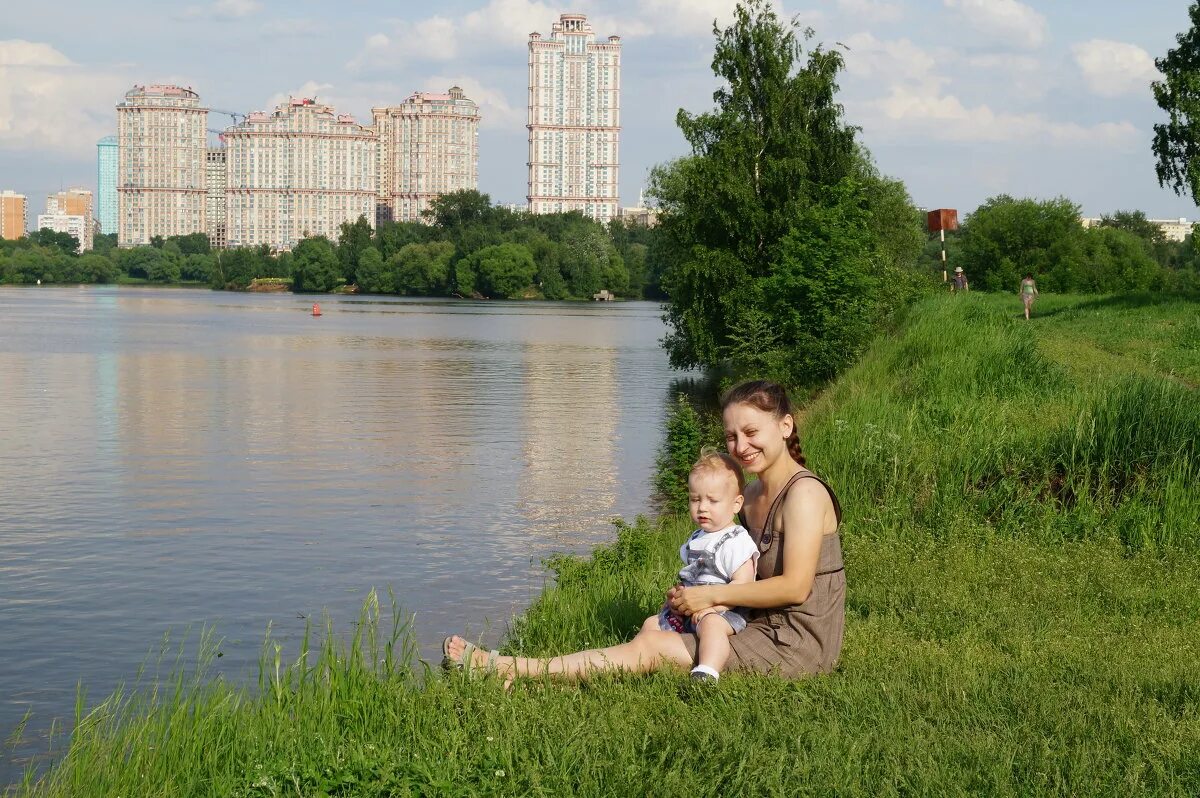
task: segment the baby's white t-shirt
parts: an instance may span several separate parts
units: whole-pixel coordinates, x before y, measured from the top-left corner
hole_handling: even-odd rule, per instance
[[[758,548],[745,528],[737,524],[733,524],[717,532],[706,532],[701,529],[696,530],[681,547],[680,554],[685,566],[678,573],[683,584],[725,584],[729,582],[734,572],[748,560],[757,560],[759,553]],[[731,536],[721,545],[722,539],[731,532]]]

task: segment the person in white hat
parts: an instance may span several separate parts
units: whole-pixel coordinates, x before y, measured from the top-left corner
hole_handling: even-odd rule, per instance
[[[951,293],[961,290],[965,292],[969,292],[969,284],[965,274],[961,266],[954,268],[954,275],[951,284]]]

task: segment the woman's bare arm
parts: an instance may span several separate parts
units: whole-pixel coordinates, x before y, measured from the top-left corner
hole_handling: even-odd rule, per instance
[[[674,589],[669,595],[672,607],[682,614],[694,614],[717,604],[758,608],[772,608],[801,603],[808,598],[814,581],[823,538],[833,509],[828,492],[821,483],[811,479],[806,479],[794,484],[781,506],[783,537],[783,567],[781,575],[753,582]]]

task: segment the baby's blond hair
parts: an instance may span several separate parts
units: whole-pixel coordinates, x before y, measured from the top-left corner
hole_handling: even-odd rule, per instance
[[[733,457],[712,447],[703,447],[698,459],[693,465],[689,475],[697,473],[719,473],[723,471],[731,473],[737,482],[739,494],[743,494],[745,489],[745,478],[741,467]]]

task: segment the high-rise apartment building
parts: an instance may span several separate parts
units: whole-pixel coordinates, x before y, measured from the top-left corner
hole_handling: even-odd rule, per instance
[[[79,243],[79,251],[87,251],[92,249],[95,226],[92,191],[80,188],[72,188],[47,197],[45,212],[37,217],[37,230],[47,228],[60,233],[68,233],[75,236]]]
[[[11,240],[22,238],[26,234],[27,200],[25,195],[19,194],[11,190],[4,190],[0,195],[0,237]]]
[[[99,225],[99,233],[112,234],[117,232],[118,216],[117,180],[119,164],[118,141],[117,136],[106,136],[97,141],[97,192],[95,217]]]
[[[206,229],[212,248],[226,248],[226,209],[227,171],[226,151],[223,143],[219,146],[211,146],[206,149],[206,196],[205,205]]]
[[[534,213],[550,213],[576,210],[605,223],[618,214],[620,54],[620,37],[610,35],[606,42],[598,43],[585,14],[562,14],[547,39],[535,31],[529,38],[529,72],[528,127],[529,135],[528,209]]]
[[[444,94],[418,92],[411,95],[399,106],[372,108],[374,126],[379,136],[378,165],[378,196],[379,218],[405,222],[422,220],[421,213],[429,207],[430,201],[443,194],[478,187],[478,128],[480,117],[477,104],[465,96],[461,88],[453,86]]]
[[[374,129],[357,124],[351,115],[336,115],[333,108],[310,99],[293,98],[270,113],[251,113],[244,122],[225,130],[228,187],[226,191],[227,244],[231,247],[267,244],[277,249],[291,249],[304,237],[322,235],[336,241],[340,225],[364,215],[373,226],[376,215],[378,138]]]
[[[118,243],[123,247],[148,244],[153,236],[183,235],[205,231],[205,203],[206,193],[205,164],[207,109],[201,106],[198,94],[191,89],[170,85],[134,86],[117,106],[118,126]]]

